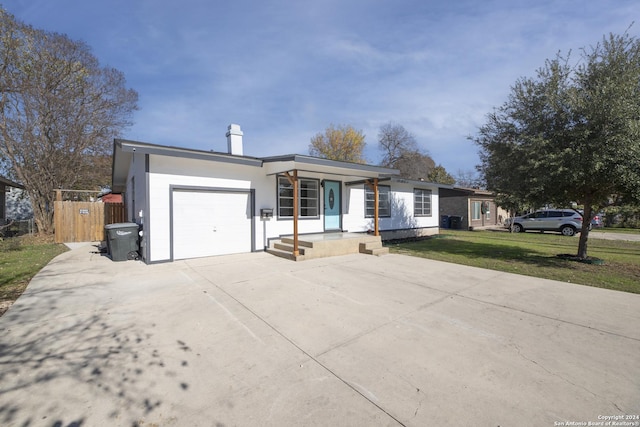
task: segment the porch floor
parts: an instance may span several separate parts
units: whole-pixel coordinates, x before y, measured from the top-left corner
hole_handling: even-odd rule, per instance
[[[277,256],[297,261],[309,259],[343,255],[355,253],[363,253],[377,256],[386,254],[389,252],[388,248],[382,246],[381,237],[363,233],[331,232],[329,233],[323,233],[300,235],[298,237],[299,255],[295,256],[293,253],[293,235],[286,235],[271,241],[269,246],[267,252]]]

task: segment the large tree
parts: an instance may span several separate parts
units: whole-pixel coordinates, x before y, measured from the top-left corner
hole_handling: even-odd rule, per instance
[[[456,183],[456,179],[447,172],[445,168],[441,165],[436,165],[427,175],[425,179],[430,182],[452,185]]]
[[[85,43],[70,40],[67,36],[35,29],[19,21],[0,7],[0,168],[24,185],[33,207],[35,221],[41,233],[53,232],[52,211],[55,188],[76,189],[78,185],[98,187],[109,184],[109,165],[103,160],[109,156],[113,141],[130,122],[132,113],[136,108],[138,93],[125,87],[125,76],[116,69],[101,66]]]
[[[579,60],[572,64],[570,56],[557,55],[555,59],[547,61],[534,78],[521,78],[513,86],[507,101],[488,116],[488,120],[474,139],[480,148],[481,164],[479,168],[489,189],[523,205],[540,206],[547,204],[566,206],[573,202],[584,206],[584,218],[578,248],[578,256],[586,259],[590,219],[601,209],[614,203],[640,201],[640,42],[626,33],[622,35],[610,35],[594,46],[582,49]]]
[[[420,154],[420,151],[415,136],[405,129],[402,125],[393,122],[389,122],[382,125],[379,130],[378,137],[378,146],[383,155],[381,165],[387,167],[396,167],[403,157],[407,155]]]
[[[455,181],[441,165],[437,165],[431,156],[419,148],[414,135],[405,129],[402,125],[393,122],[389,122],[382,125],[379,130],[378,137],[378,147],[383,156],[381,163],[382,166],[398,169],[402,177],[415,180],[425,180],[431,182],[437,182],[447,184],[451,184]]]
[[[335,160],[359,163],[365,163],[363,156],[363,151],[366,144],[364,134],[358,130],[349,125],[345,125],[337,126],[331,125],[322,133],[316,134],[311,140],[309,147],[309,153],[314,156]]]

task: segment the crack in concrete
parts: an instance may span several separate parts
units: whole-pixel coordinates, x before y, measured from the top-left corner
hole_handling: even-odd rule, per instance
[[[560,379],[573,386],[581,389],[589,393],[595,397],[602,399],[602,397],[592,391],[581,385],[575,383],[571,381],[567,378],[557,373],[550,370],[546,367],[532,358],[528,357],[524,354],[519,346],[515,342],[510,342],[509,345],[513,347],[517,352],[520,357],[529,362],[535,365],[543,370],[549,374]]]
[[[215,283],[199,273],[195,269],[191,269],[205,280],[237,303],[273,331],[316,364],[353,391],[377,408],[400,426],[406,427],[405,424],[375,401],[356,386],[348,381],[319,360],[317,356],[313,356],[281,331],[230,293]]]

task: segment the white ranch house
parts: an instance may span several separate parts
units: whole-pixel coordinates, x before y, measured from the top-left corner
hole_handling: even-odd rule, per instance
[[[303,155],[288,155],[258,158],[243,155],[242,131],[238,125],[230,125],[227,134],[228,152],[224,153],[158,145],[119,139],[114,141],[112,191],[124,193],[127,219],[143,226],[139,250],[145,263],[171,262],[175,260],[265,250],[276,240],[288,235],[302,236],[320,233],[343,233],[380,234],[382,239],[437,234],[439,225],[438,189],[441,184],[399,179],[397,170],[377,166],[335,161]],[[374,201],[378,197],[378,210]]]

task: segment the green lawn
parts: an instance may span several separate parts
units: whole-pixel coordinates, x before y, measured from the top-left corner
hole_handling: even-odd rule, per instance
[[[446,230],[439,235],[420,241],[388,245],[392,253],[396,253],[520,274],[586,285],[635,293],[640,293],[640,242],[635,242],[595,239],[588,239],[588,255],[605,261],[604,265],[587,264],[556,257],[560,254],[577,254],[578,237],[567,237],[551,233],[510,233],[502,231],[468,231]]]
[[[0,241],[0,304],[7,301],[13,301],[20,296],[33,276],[48,263],[52,258],[68,250],[64,245],[52,243],[50,239],[41,239],[26,237],[18,237]]]

